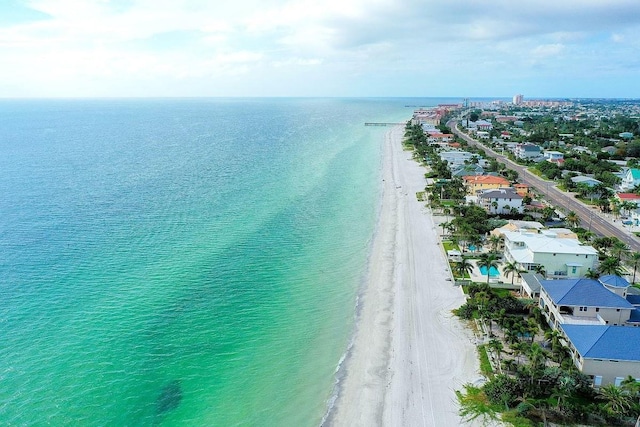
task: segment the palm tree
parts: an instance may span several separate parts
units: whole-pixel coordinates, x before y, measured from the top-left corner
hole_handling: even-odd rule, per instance
[[[545,351],[538,343],[533,343],[528,354],[530,370],[531,371],[530,380],[532,385],[536,375],[540,373],[540,371],[546,366],[547,356]]]
[[[479,268],[485,267],[487,276],[487,284],[489,283],[491,268],[497,269],[498,265],[498,258],[496,254],[488,253],[483,253],[478,260],[477,264]]]
[[[449,222],[444,222],[440,224],[442,228],[442,233],[443,237],[445,233],[445,229],[449,230],[449,228],[451,225],[451,223]]]
[[[497,360],[497,365],[500,370],[501,370],[501,356],[504,349],[502,342],[498,339],[495,339],[495,338],[490,340],[488,344],[488,348],[493,352]]]
[[[632,404],[629,394],[624,390],[612,384],[608,384],[608,385],[601,387],[596,398],[602,400],[606,401],[605,409],[616,415],[623,415],[631,408]]]
[[[503,272],[507,278],[511,273],[512,281],[512,286],[514,283],[514,279],[516,274],[520,271],[516,262],[507,262],[503,267]]]
[[[637,209],[638,205],[637,203],[630,201],[627,200],[627,201],[622,202],[620,206],[622,211],[626,211],[628,216],[630,214],[631,210],[633,210]]]
[[[563,406],[567,399],[571,397],[574,393],[576,389],[576,381],[570,376],[564,376],[559,379],[558,385],[553,389],[552,398],[556,399],[556,409],[561,410]]]
[[[497,252],[499,246],[502,241],[502,237],[497,235],[491,235],[488,240],[489,240],[489,244],[491,249],[491,252]]]
[[[611,255],[616,257],[619,262],[621,259],[623,254],[625,254],[629,252],[629,246],[627,245],[623,242],[619,240],[616,240],[611,247],[609,251],[610,251]]]
[[[473,270],[473,266],[471,262],[465,257],[463,257],[460,262],[457,263],[455,267],[454,271],[464,278],[465,275],[469,273]]]
[[[635,282],[636,274],[637,267],[640,262],[640,253],[638,252],[634,252],[630,254],[628,258],[631,262],[633,266],[633,275],[632,284],[636,283]]]
[[[630,375],[628,375],[621,383],[622,388],[628,392],[632,397],[640,398],[640,382]]]
[[[620,260],[614,257],[608,257],[603,261],[599,264],[598,272],[602,275],[615,275],[620,276],[624,273],[621,265]]]
[[[577,228],[580,223],[580,219],[576,212],[572,211],[570,211],[567,215],[565,219],[565,220],[567,224],[570,228]]]
[[[585,278],[591,279],[595,279],[597,280],[600,276],[600,275],[597,270],[588,269],[586,273],[584,275]]]
[[[537,264],[536,266],[535,264],[533,271],[536,273],[546,277],[546,271],[543,265],[539,264]]]

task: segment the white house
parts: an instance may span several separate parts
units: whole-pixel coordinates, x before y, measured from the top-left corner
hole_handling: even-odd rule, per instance
[[[552,151],[548,150],[543,153],[544,158],[547,162],[554,163],[560,166],[564,165],[564,153],[557,151]]]
[[[635,186],[640,184],[640,169],[630,168],[624,176],[620,185],[620,189],[625,191],[632,190]]]
[[[453,168],[465,164],[465,161],[470,162],[473,157],[477,157],[479,155],[463,151],[447,151],[439,153],[441,160],[448,162],[448,167]]]
[[[507,231],[503,232],[505,245],[505,258],[507,262],[516,262],[521,270],[534,271],[540,265],[544,270],[547,277],[556,278],[572,278],[584,276],[588,270],[595,270],[597,266],[598,256],[597,250],[590,246],[582,245],[580,241],[568,236],[561,238],[555,235],[552,228],[544,233],[535,234],[526,232],[515,232]]]
[[[536,159],[541,157],[541,151],[540,147],[534,144],[530,144],[517,144],[514,150],[514,153],[517,158],[525,160],[531,160]]]

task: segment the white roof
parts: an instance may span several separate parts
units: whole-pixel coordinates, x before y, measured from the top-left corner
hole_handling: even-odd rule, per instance
[[[584,245],[576,239],[564,238],[560,239],[541,234],[505,231],[504,233],[505,241],[510,242],[523,242],[526,247],[519,249],[511,250],[511,254],[516,258],[516,252],[524,251],[524,252],[569,254],[582,255],[596,255],[597,251],[593,247]]]

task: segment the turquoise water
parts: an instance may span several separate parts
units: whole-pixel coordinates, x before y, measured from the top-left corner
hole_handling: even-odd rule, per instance
[[[489,270],[489,276],[492,277],[496,277],[500,274],[499,273],[498,269],[492,266]],[[485,266],[480,266],[479,269],[482,275],[487,275],[487,267]]]
[[[351,336],[357,295],[364,273],[379,200],[381,143],[385,128],[363,127],[364,121],[402,121],[412,114],[407,104],[431,105],[445,100],[219,99],[211,100],[132,100],[0,101],[0,295],[0,425],[208,425],[318,425],[334,392],[335,371]]]

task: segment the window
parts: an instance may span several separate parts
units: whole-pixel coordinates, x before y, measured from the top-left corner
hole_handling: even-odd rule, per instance
[[[619,387],[624,379],[623,377],[616,377],[615,380],[615,386],[618,387]]]
[[[597,312],[599,312],[600,308],[598,307],[596,307],[595,310]]]
[[[572,274],[575,274],[577,270],[577,267],[573,266],[575,267],[572,267]]]
[[[601,386],[602,382],[602,376],[595,376],[594,379],[594,386],[598,387]]]

